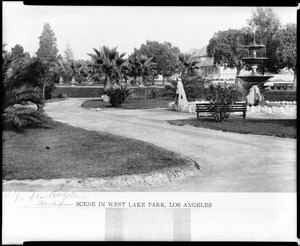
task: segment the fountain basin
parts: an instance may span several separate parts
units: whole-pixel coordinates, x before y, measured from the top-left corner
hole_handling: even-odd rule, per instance
[[[246,76],[237,76],[237,78],[239,78],[245,82],[250,82],[254,84],[257,83],[261,83],[265,82],[269,79],[275,76],[258,75],[248,75]]]
[[[256,50],[263,49],[267,46],[260,44],[256,44],[255,42],[248,45],[242,47],[250,50]]]
[[[258,57],[254,58],[250,57],[244,57],[246,58],[242,58],[243,62],[244,62],[250,65],[257,65],[261,64],[266,60],[269,58],[262,57]]]

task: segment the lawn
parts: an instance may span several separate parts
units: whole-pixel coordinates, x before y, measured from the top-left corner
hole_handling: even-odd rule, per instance
[[[193,118],[180,120],[173,120],[167,121],[168,123],[181,126],[188,125],[193,125],[191,126],[217,130],[247,134],[265,135],[270,136],[274,136],[286,138],[297,138],[297,132],[296,123],[297,125],[296,119],[243,119],[239,116],[232,116],[228,120],[221,123],[213,121],[212,117],[203,117],[198,120],[197,118]]]
[[[161,108],[167,108],[169,103],[174,101],[174,99],[160,98],[150,98],[146,100],[145,100],[141,98],[133,98],[127,100],[120,106],[117,108],[124,109],[140,109]],[[88,100],[83,102],[81,106],[83,107],[90,108],[112,108],[110,104],[101,100],[97,99],[93,100]]]
[[[4,129],[2,137],[3,147],[2,163],[4,180],[43,179],[108,177],[117,175],[128,174],[147,173],[154,170],[163,169],[173,166],[184,166],[191,161],[177,154],[144,142],[99,132],[89,131],[79,128],[56,122],[56,128],[52,129],[27,129],[25,133],[18,133]]]

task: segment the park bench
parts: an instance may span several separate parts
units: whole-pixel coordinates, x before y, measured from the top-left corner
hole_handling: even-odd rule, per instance
[[[247,106],[246,102],[236,102],[230,105],[229,106],[229,112],[241,112],[243,113],[243,117],[245,120],[246,116]],[[199,113],[204,112],[211,112],[210,108],[209,110],[210,103],[208,102],[206,103],[197,103],[196,106],[197,119],[199,119]]]
[[[279,90],[283,89],[284,90],[289,90],[293,89],[293,83],[282,83],[274,82],[273,86],[270,88],[277,90],[275,89]]]

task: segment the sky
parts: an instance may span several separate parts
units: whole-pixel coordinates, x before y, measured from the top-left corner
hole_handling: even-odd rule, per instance
[[[186,52],[193,48],[200,48],[208,44],[209,40],[216,31],[247,27],[247,21],[251,16],[251,11],[255,10],[255,7],[149,7],[125,6],[121,7],[105,6],[26,6],[20,1],[13,2],[3,1],[2,5],[3,9],[3,43],[7,44],[6,50],[10,50],[14,45],[19,44],[33,57],[39,46],[39,39],[45,23],[49,23],[54,32],[57,39],[57,47],[61,55],[69,44],[76,59],[89,59],[88,53],[93,53],[93,48],[99,48],[104,45],[111,47],[118,46],[118,51],[130,54],[148,40],[163,42],[167,41],[178,47],[181,52]],[[279,16],[283,25],[291,22],[296,23],[296,7],[272,7]]]

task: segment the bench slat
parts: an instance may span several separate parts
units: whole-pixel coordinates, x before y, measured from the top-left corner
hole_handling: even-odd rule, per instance
[[[230,105],[229,106],[229,112],[243,112],[243,117],[245,120],[246,114],[247,106],[245,102],[235,102],[234,104]],[[210,105],[210,103],[197,103],[196,105],[197,119],[199,119],[199,113],[202,112],[211,112],[208,108]]]

